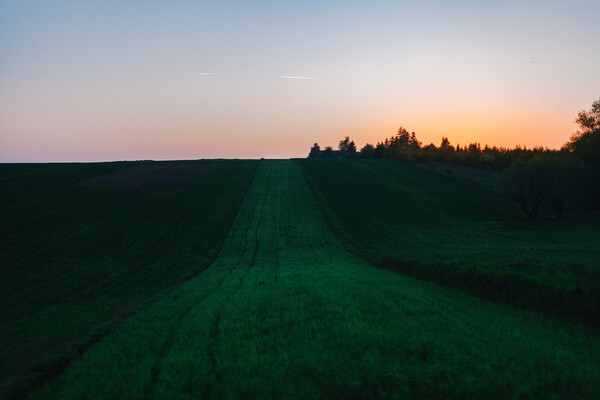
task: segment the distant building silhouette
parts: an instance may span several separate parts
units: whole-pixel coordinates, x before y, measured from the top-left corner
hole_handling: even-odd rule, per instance
[[[320,158],[330,158],[339,159],[346,158],[347,156],[347,152],[340,150],[320,150],[317,157]]]
[[[339,159],[348,158],[348,152],[341,150],[334,150],[330,147],[322,150],[317,147],[313,147],[307,158],[322,158]]]

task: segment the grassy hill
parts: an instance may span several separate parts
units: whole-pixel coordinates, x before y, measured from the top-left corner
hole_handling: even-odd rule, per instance
[[[150,166],[155,179],[159,173],[167,184],[187,173],[192,169],[201,169],[208,164],[199,160],[183,171],[171,165],[166,170],[163,163],[134,162],[83,164],[0,164],[0,280],[3,289],[0,298],[0,374],[3,391],[28,388],[39,380],[60,372],[66,363],[111,330],[113,324],[156,297],[160,293],[203,270],[216,256],[253,177],[257,163],[250,161],[228,161],[210,165],[216,167],[197,179],[191,179],[188,186],[177,188],[119,188],[119,181],[128,170],[137,174]],[[97,176],[113,177],[113,182],[105,179],[104,187],[83,187],[80,183]]]
[[[599,344],[595,330],[567,324],[546,316],[480,300],[463,293],[375,267],[348,252],[330,231],[298,166],[290,161],[262,161],[218,257],[211,267],[131,318],[70,365],[63,376],[32,395],[32,399],[145,399],[187,399],[284,398],[288,399],[503,398],[594,398],[600,393]],[[485,215],[483,205],[474,215]]]
[[[492,191],[405,163],[387,160],[298,160],[326,218],[330,227],[351,251],[377,265],[472,292],[487,298],[560,314],[567,317],[598,324],[600,293],[600,217],[596,214],[579,214],[558,222],[550,218],[548,212],[539,224],[530,224],[516,205]]]

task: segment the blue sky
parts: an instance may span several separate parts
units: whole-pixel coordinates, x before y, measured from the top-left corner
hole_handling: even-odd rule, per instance
[[[574,130],[576,113],[600,97],[600,54],[594,46],[600,36],[600,3],[588,1],[559,2],[393,1],[362,1],[160,2],[2,1],[0,9],[0,161],[72,161],[236,157],[303,157],[314,142],[334,146],[347,134],[360,146],[392,136],[401,124],[425,142],[437,143],[446,135],[455,144],[475,141],[511,147],[516,145],[560,147]],[[309,77],[315,79],[289,79],[285,76]]]

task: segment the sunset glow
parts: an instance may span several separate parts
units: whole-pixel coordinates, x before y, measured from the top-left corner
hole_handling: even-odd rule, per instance
[[[184,2],[157,4],[34,2],[2,2],[0,9],[0,162],[87,161],[134,159],[255,158],[305,157],[313,142],[336,147],[340,139],[349,135],[359,147],[388,138],[401,126],[414,133],[425,144],[438,144],[444,135],[454,144],[476,142],[507,147],[526,146],[560,147],[577,128],[573,122],[579,110],[588,107],[600,94],[600,53],[591,47],[592,38],[600,37],[600,3],[591,1],[557,2],[385,2],[243,2]]]

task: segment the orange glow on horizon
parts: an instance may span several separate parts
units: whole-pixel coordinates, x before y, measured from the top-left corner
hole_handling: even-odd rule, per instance
[[[421,2],[383,2],[376,7],[366,3],[349,5],[339,2],[271,2],[237,5],[235,14],[226,2],[199,3],[187,2],[177,7],[156,3],[141,8],[126,4],[6,2],[2,6],[6,35],[0,35],[4,59],[0,71],[0,162],[37,162],[220,158],[283,158],[306,157],[313,143],[337,148],[339,141],[348,135],[359,148],[393,137],[401,125],[425,144],[439,145],[442,137],[462,146],[473,142],[510,148],[517,146],[560,148],[578,128],[573,122],[579,112],[598,98],[600,55],[590,50],[585,38],[600,37],[600,26],[594,18],[600,8],[600,3],[533,4],[484,2],[461,7],[444,2],[434,5]]]
[[[390,119],[372,123],[370,127],[366,126],[357,127],[352,134],[347,133],[356,143],[359,148],[368,143],[375,144],[396,134],[400,125],[410,132],[415,132],[419,140],[425,145],[432,143],[439,147],[442,137],[448,137],[451,144],[464,146],[476,142],[482,146],[513,148],[517,146],[531,148],[539,146],[552,149],[559,149],[578,128],[573,121],[573,113],[541,111],[504,110],[500,112],[462,110],[451,113],[442,113],[435,115],[420,115],[403,121]],[[365,134],[366,129],[369,133]]]

